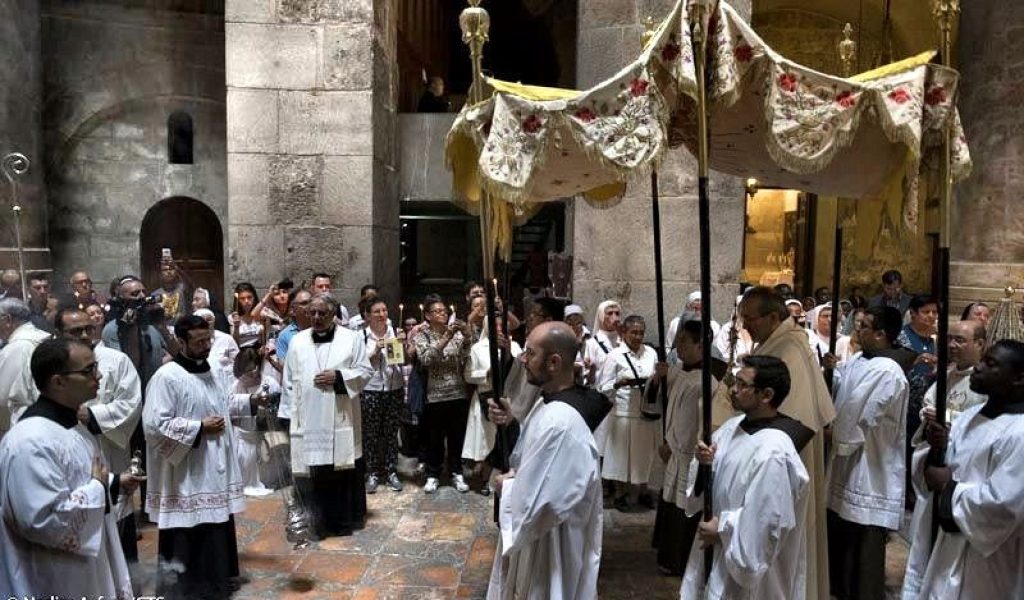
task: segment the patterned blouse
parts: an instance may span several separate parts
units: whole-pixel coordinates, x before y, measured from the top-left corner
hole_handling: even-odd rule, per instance
[[[427,402],[432,403],[464,399],[468,397],[463,376],[464,369],[472,345],[466,341],[460,331],[455,334],[443,350],[439,350],[443,333],[438,333],[430,327],[426,327],[413,338],[419,362],[428,370],[427,389]]]

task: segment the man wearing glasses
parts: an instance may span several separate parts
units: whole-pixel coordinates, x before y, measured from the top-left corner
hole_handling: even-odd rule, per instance
[[[120,498],[132,494],[140,479],[127,473],[112,474],[97,443],[77,417],[81,406],[96,396],[101,379],[100,367],[90,346],[61,337],[40,343],[31,356],[31,373],[41,395],[0,444],[0,515],[0,588],[11,597],[97,597],[122,598],[134,597],[125,559],[116,541],[115,506]]]
[[[55,323],[58,337],[79,342],[93,348],[101,379],[96,397],[80,405],[77,411],[78,421],[96,437],[111,469],[118,472],[126,470],[130,466],[131,456],[130,440],[141,416],[142,404],[142,392],[140,379],[130,359],[124,353],[102,346],[97,347],[93,340],[96,326],[82,309],[75,308],[64,308],[57,313]],[[117,525],[125,558],[130,562],[138,562],[136,526],[132,506],[119,513],[124,516]],[[125,502],[131,503],[131,499],[126,497]]]

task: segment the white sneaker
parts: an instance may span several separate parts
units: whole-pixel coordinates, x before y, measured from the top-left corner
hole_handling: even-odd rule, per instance
[[[434,477],[428,477],[424,486],[423,491],[428,494],[431,494],[436,492],[439,486],[439,480]]]
[[[452,476],[452,481],[453,487],[460,493],[465,493],[469,491],[470,487],[465,481],[463,475],[457,474]]]

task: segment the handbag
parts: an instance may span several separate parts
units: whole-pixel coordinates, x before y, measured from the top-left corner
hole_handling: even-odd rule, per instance
[[[652,401],[645,397],[641,410],[641,415],[643,419],[653,421],[661,419],[660,405],[656,400]],[[634,376],[635,385],[642,389],[648,379],[640,377],[628,354],[623,354]]]
[[[409,412],[417,417],[422,416],[427,400],[428,369],[426,368],[417,360],[415,363],[409,378],[407,399]]]

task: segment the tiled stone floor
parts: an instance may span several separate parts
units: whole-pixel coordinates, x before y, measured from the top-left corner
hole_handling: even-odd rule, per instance
[[[327,539],[303,550],[293,550],[283,535],[283,503],[278,495],[248,500],[247,510],[236,520],[241,566],[249,580],[235,596],[235,600],[283,599],[424,600],[484,597],[498,537],[492,521],[492,500],[473,493],[459,494],[449,487],[442,487],[436,495],[424,495],[418,486],[408,484],[401,494],[384,489],[368,497],[369,513],[366,528],[350,537]],[[679,578],[659,576],[649,544],[654,512],[630,514],[609,510],[605,511],[603,556],[599,584],[601,600],[638,599],[663,600],[678,598]],[[894,599],[900,584],[906,558],[906,545],[895,535],[887,553],[887,584]],[[143,572],[151,572],[155,562],[156,528],[144,528],[140,548]],[[144,582],[142,592],[152,593],[152,581]]]

